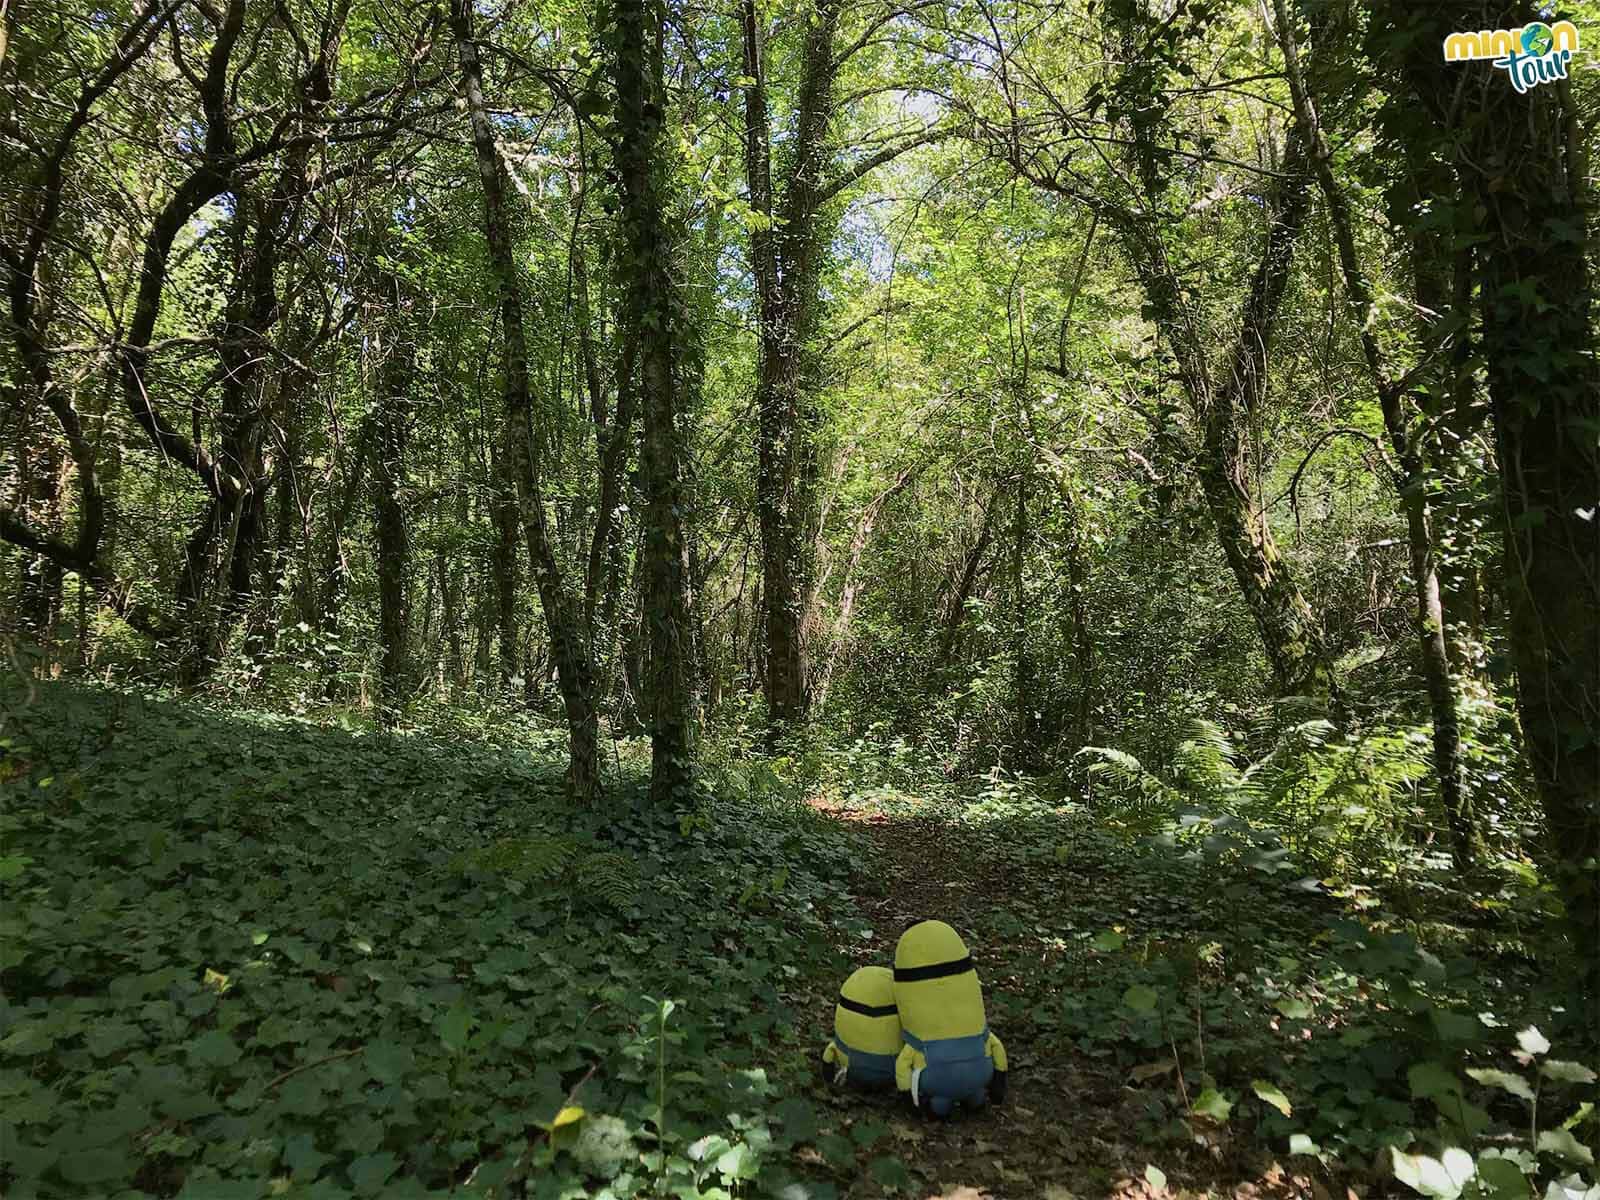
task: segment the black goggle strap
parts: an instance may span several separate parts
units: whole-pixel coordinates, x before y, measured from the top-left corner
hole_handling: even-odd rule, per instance
[[[897,1015],[897,1008],[894,1004],[874,1006],[865,1004],[847,997],[841,993],[838,999],[838,1006],[852,1012],[870,1018],[878,1018]]]
[[[969,955],[961,959],[940,963],[904,968],[896,966],[893,973],[895,981],[903,983],[916,982],[963,974],[974,970],[973,958]]]

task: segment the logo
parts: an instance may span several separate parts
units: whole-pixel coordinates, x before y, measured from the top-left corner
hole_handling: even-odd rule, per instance
[[[1570,61],[1580,48],[1579,30],[1571,21],[1560,21],[1552,25],[1536,21],[1518,29],[1452,33],[1444,39],[1443,53],[1446,62],[1490,60],[1493,66],[1506,70],[1516,91],[1521,94],[1540,84],[1567,78]]]

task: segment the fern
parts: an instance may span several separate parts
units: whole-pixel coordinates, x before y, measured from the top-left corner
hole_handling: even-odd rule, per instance
[[[595,896],[613,908],[619,910],[630,906],[637,896],[640,884],[637,861],[630,855],[618,852],[601,852],[585,855],[577,861],[576,880],[586,894]]]
[[[1353,742],[1335,741],[1335,727],[1324,719],[1303,721],[1280,734],[1269,753],[1242,769],[1237,764],[1242,757],[1221,727],[1210,721],[1193,721],[1188,738],[1179,746],[1171,779],[1161,777],[1126,752],[1100,747],[1085,748],[1080,754],[1092,760],[1087,769],[1107,782],[1112,796],[1107,803],[1125,829],[1138,834],[1165,830],[1209,854],[1245,854],[1264,869],[1274,870],[1283,850],[1262,853],[1279,844],[1332,865],[1342,859],[1359,860],[1362,839],[1408,820],[1415,807],[1415,790],[1429,770],[1426,734],[1421,730],[1385,730]]]
[[[1191,724],[1191,736],[1179,745],[1176,755],[1180,780],[1183,790],[1219,802],[1238,790],[1241,776],[1232,761],[1238,755],[1226,732],[1213,722],[1196,718]]]
[[[525,881],[550,881],[560,877],[578,854],[578,844],[569,838],[539,834],[530,836],[499,839],[488,846],[466,851],[456,856],[451,865],[458,873],[473,870],[497,874]]]
[[[476,871],[498,875],[525,883],[537,883],[564,890],[574,897],[594,898],[615,909],[626,908],[636,899],[641,884],[637,862],[627,853],[594,850],[569,837],[539,834],[499,839],[489,845],[457,854],[449,868],[458,873]]]

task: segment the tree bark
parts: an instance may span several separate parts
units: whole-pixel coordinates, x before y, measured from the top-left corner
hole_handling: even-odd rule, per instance
[[[548,528],[544,501],[533,458],[532,405],[522,293],[510,237],[511,223],[505,197],[507,181],[483,93],[482,72],[472,31],[471,0],[452,0],[450,18],[460,58],[463,87],[484,204],[485,234],[496,282],[503,337],[505,420],[502,471],[514,484],[522,530],[548,630],[570,736],[568,783],[575,798],[584,803],[594,801],[599,789],[598,722],[591,650],[584,635],[580,610],[568,593]]]
[[[656,8],[642,0],[617,0],[619,43],[615,60],[619,133],[617,167],[622,186],[628,265],[636,291],[632,305],[638,316],[640,388],[643,402],[642,471],[647,501],[642,552],[642,596],[648,647],[645,706],[652,744],[651,802],[682,807],[691,803],[696,749],[697,690],[689,607],[689,563],[682,517],[688,505],[682,428],[689,416],[685,399],[683,330],[688,313],[673,270],[674,246],[669,221],[668,172],[659,146],[667,99],[662,84],[662,24]]]
[[[1296,35],[1286,0],[1274,0],[1278,36],[1284,54],[1296,122],[1328,211],[1346,291],[1385,424],[1400,469],[1396,483],[1407,524],[1415,608],[1414,622],[1433,719],[1434,764],[1456,869],[1469,870],[1477,856],[1477,834],[1469,800],[1463,789],[1457,690],[1446,645],[1431,513],[1428,501],[1430,467],[1415,437],[1399,378],[1377,338],[1375,292],[1359,258],[1349,206],[1332,170],[1332,156],[1320,124],[1316,103],[1302,73]]]
[[[940,638],[937,662],[941,670],[948,669],[952,662],[967,603],[977,579],[982,561],[992,543],[994,516],[999,507],[1001,489],[997,486],[985,507],[983,519],[977,539],[964,559],[961,576],[952,594],[945,612]]]
[[[1540,85],[1519,96],[1500,72],[1482,69],[1462,78],[1463,65],[1441,63],[1437,48],[1450,30],[1519,27],[1534,16],[1521,5],[1455,0],[1427,7],[1385,2],[1376,14],[1396,51],[1390,65],[1426,117],[1434,144],[1452,155],[1461,186],[1460,235],[1475,244],[1485,361],[1503,497],[1504,588],[1523,739],[1548,824],[1553,875],[1562,892],[1575,949],[1588,974],[1590,1004],[1600,995],[1600,593],[1600,455],[1594,431],[1600,424],[1600,369],[1596,362],[1594,288],[1586,245],[1592,214],[1572,96],[1567,83]]]
[[[404,341],[409,307],[397,279],[391,275],[380,278],[380,285],[392,307],[381,319],[389,335],[380,345],[374,417],[373,487],[375,554],[379,589],[380,694],[385,712],[392,712],[402,701],[409,683],[408,647],[410,618],[408,596],[411,562],[411,540],[404,500],[407,484],[406,457],[409,428],[410,383],[415,367],[414,345]]]

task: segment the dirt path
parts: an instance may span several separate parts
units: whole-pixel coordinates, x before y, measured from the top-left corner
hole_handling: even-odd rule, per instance
[[[873,1121],[888,1125],[889,1135],[873,1151],[901,1158],[912,1175],[912,1196],[956,1200],[1009,1200],[1026,1197],[1073,1200],[1113,1196],[1136,1200],[1209,1195],[1251,1200],[1329,1200],[1325,1188],[1305,1178],[1288,1176],[1275,1162],[1223,1141],[1147,1152],[1136,1133],[1148,1093],[1110,1060],[1039,1049],[1050,1040],[1029,1016],[1043,1006],[1059,1004],[1061,943],[1047,917],[1031,928],[1011,933],[997,946],[972,933],[989,926],[998,907],[1027,903],[1018,871],[984,865],[982,854],[963,844],[959,828],[937,818],[827,809],[868,838],[876,853],[875,870],[857,881],[855,902],[873,933],[851,952],[856,965],[892,963],[897,935],[915,921],[935,916],[954,925],[973,946],[993,1029],[1006,1041],[1011,1070],[1009,1103],[943,1123],[919,1118],[900,1097],[872,1097],[818,1088],[818,1095],[848,1126]],[[878,1184],[864,1178],[845,1185],[844,1195],[866,1197],[884,1194]],[[1170,1179],[1166,1187],[1153,1187],[1143,1172],[1150,1161],[1160,1162]],[[1074,902],[1070,894],[1057,900],[1063,911]]]

